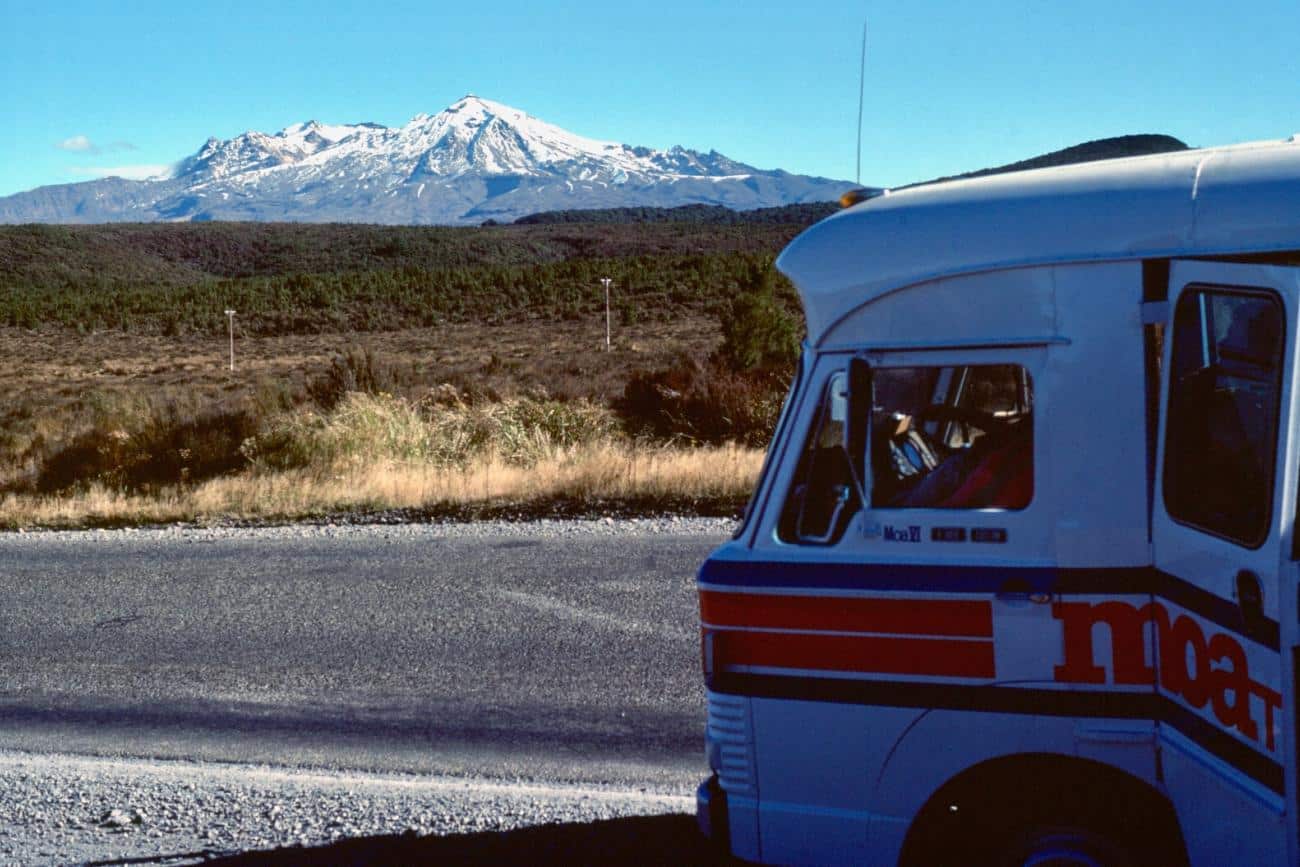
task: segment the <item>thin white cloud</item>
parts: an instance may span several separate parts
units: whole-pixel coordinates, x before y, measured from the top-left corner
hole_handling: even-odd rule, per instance
[[[99,149],[84,135],[76,135],[59,142],[56,147],[65,151],[98,153]]]
[[[117,177],[133,180],[144,180],[164,178],[170,175],[173,166],[166,164],[146,164],[142,165],[131,165],[108,167],[94,167],[84,166],[72,167],[71,171],[77,174],[96,178]]]
[[[98,155],[108,153],[134,151],[139,149],[132,143],[121,139],[103,146],[97,145],[84,134],[80,134],[68,138],[54,145],[60,150]]]

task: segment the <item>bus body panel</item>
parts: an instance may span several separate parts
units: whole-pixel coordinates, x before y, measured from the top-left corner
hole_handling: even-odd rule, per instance
[[[898,864],[920,822],[979,803],[945,803],[949,792],[1007,794],[1005,769],[1034,768],[1021,790],[1051,792],[1057,774],[1067,788],[1093,773],[1154,818],[1172,817],[1163,854],[1192,863],[1297,863],[1296,658],[1300,656],[1295,525],[1300,472],[1297,328],[1300,317],[1300,141],[1200,152],[944,185],[861,204],[804,232],[777,261],[799,288],[810,326],[799,377],[738,540],[717,550],[699,571],[702,653],[710,705],[709,756],[726,797],[729,847],[741,857],[775,863]],[[987,454],[1013,440],[1006,431],[1025,433],[1017,465],[1033,486],[1023,499],[966,507],[956,493],[944,501],[890,494],[874,447],[889,438],[896,469],[904,445],[942,445],[941,459]],[[1269,477],[1267,524],[1257,540],[1222,506],[1234,466],[1245,492]],[[851,450],[852,366],[869,368],[865,478],[856,478]],[[931,389],[920,411],[890,409],[890,390]],[[985,428],[972,434],[961,412],[978,385]],[[1021,382],[1027,398],[992,412],[1006,396],[997,376]],[[1180,257],[1262,257],[1276,264],[1176,260]],[[1276,430],[1274,454],[1263,448],[1270,423]]]
[[[919,712],[912,709],[886,709],[839,703],[755,698],[752,703],[755,723],[755,751],[762,757],[760,837],[773,843],[764,847],[764,857],[781,863],[824,864],[829,851],[839,863],[872,863],[872,849],[868,844],[868,827],[873,815],[868,810],[874,781],[891,745]],[[820,769],[814,776],[806,772],[812,767]]]

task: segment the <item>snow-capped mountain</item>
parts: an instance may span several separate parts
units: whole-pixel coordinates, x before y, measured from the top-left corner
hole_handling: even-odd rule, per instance
[[[312,121],[292,125],[274,134],[250,131],[229,140],[210,139],[194,154],[176,164],[168,177],[140,182],[115,178],[47,187],[0,198],[0,222],[94,222],[174,220],[260,220],[475,224],[490,218],[503,222],[544,210],[632,206],[671,206],[697,203],[718,204],[740,209],[834,199],[849,186],[848,182],[758,169],[718,154],[675,147],[666,151],[584,138],[505,105],[468,95],[436,115],[418,115],[400,128],[375,124],[327,125]]]
[[[227,142],[211,137],[198,152],[180,163],[176,168],[175,175],[194,175],[203,174],[214,179],[246,171],[296,163],[335,144],[362,129],[381,128],[371,124],[327,126],[313,120],[288,127],[273,136],[251,130]]]

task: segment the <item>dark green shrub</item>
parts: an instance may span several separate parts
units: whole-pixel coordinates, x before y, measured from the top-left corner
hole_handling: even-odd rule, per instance
[[[138,430],[96,428],[75,438],[44,461],[35,482],[36,489],[43,493],[52,493],[92,483],[135,490],[200,481],[235,472],[246,466],[248,462],[239,450],[243,442],[257,433],[260,426],[257,418],[247,410],[219,410],[195,416],[170,408],[156,414]]]
[[[391,365],[379,358],[368,348],[351,347],[332,359],[329,369],[310,383],[308,387],[309,396],[321,407],[328,410],[338,405],[348,392],[361,392],[372,394],[383,392],[393,393],[399,384],[399,378]]]
[[[788,367],[798,358],[801,335],[801,325],[798,317],[778,295],[776,272],[770,266],[763,269],[757,280],[741,290],[720,314],[723,342],[718,354],[720,360],[734,370],[742,371],[755,369]]]
[[[736,371],[716,359],[701,363],[698,359],[686,358],[663,370],[636,374],[630,379],[616,408],[631,433],[661,439],[681,439],[702,443],[735,442],[763,447],[771,438],[793,370],[763,369]]]

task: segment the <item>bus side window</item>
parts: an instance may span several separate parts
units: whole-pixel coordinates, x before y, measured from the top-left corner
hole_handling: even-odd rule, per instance
[[[1020,365],[982,365],[976,366],[885,368],[876,369],[872,453],[873,479],[872,506],[876,508],[1023,509],[1030,503],[1033,491],[1033,388],[1028,372]]]
[[[1279,409],[1283,319],[1279,300],[1268,294],[1200,290],[1184,292],[1175,309],[1166,434],[1164,499],[1171,518],[1254,549],[1266,541],[1270,519]]]
[[[783,507],[777,534],[782,541],[799,544],[831,545],[839,541],[860,504],[852,478],[852,470],[843,445],[845,412],[847,407],[846,378],[842,373],[833,376],[827,386],[794,475],[793,482]]]
[[[1033,388],[1029,374],[1020,364],[935,367],[878,367],[873,374],[871,441],[871,504],[873,508],[1024,509],[1033,495]],[[847,406],[846,377],[837,373],[829,383],[798,464],[778,525],[778,538],[790,543],[828,545],[837,543],[861,505],[844,444],[844,420]]]

